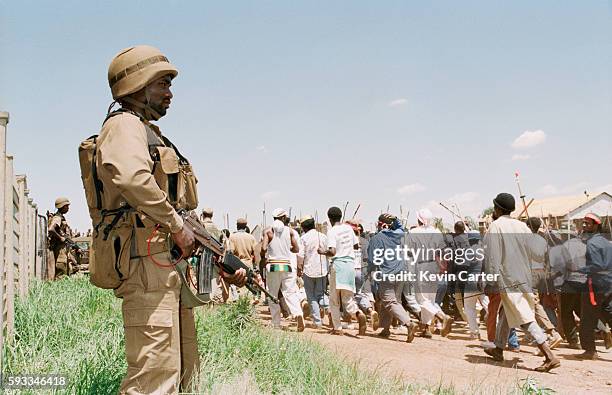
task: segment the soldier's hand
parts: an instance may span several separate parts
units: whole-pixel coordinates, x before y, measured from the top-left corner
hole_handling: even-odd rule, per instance
[[[223,277],[228,283],[236,285],[237,287],[241,287],[245,285],[247,280],[246,271],[245,269],[239,269],[233,274],[228,274],[224,272]]]
[[[195,241],[194,237],[193,232],[186,223],[185,223],[180,231],[172,234],[172,238],[174,242],[180,249],[183,257],[189,257],[193,250]]]

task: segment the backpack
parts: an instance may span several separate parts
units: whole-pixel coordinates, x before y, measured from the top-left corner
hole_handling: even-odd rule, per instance
[[[92,135],[80,143],[78,150],[81,176],[87,204],[92,224],[92,244],[90,254],[90,281],[93,285],[105,289],[115,289],[120,285],[123,278],[130,259],[130,245],[134,232],[132,216],[133,209],[129,205],[113,210],[102,210],[102,198],[104,190],[103,184],[98,176],[96,163],[98,135]],[[119,110],[109,114],[103,122],[124,111]]]

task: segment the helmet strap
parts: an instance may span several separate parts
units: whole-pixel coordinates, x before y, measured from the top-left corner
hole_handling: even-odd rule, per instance
[[[131,97],[127,96],[121,98],[121,100],[133,105],[144,112],[143,116],[148,120],[157,121],[162,116],[159,114],[152,108],[148,105],[148,99],[147,103],[143,103],[136,100]]]

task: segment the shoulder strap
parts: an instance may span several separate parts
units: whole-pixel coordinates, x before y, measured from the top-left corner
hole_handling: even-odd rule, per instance
[[[162,137],[162,138],[165,144],[168,146],[173,148],[179,157],[183,162],[188,164],[189,162],[180,152],[178,149],[167,137],[163,136]]]

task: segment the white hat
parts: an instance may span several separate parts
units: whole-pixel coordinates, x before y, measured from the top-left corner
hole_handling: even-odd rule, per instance
[[[273,211],[273,218],[277,218],[285,216],[285,217],[288,216],[287,212],[282,208],[278,208]]]
[[[429,226],[430,224],[431,219],[433,218],[433,214],[432,213],[428,208],[420,209],[417,213],[417,219],[425,226]]]

